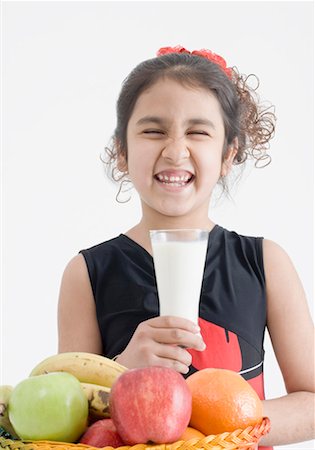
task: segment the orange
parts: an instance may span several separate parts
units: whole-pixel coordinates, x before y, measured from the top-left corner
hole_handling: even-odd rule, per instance
[[[240,428],[242,429],[260,422],[263,416],[263,410],[262,403],[254,389],[251,386],[242,376],[235,372],[223,369],[206,368],[194,373],[186,379],[186,381],[192,393],[192,413],[189,425],[207,435],[218,434],[225,432],[230,432]]]
[[[201,439],[205,437],[205,435],[198,430],[194,428],[188,426],[184,432],[178,440],[180,441],[181,440],[187,441],[191,439],[196,438]]]

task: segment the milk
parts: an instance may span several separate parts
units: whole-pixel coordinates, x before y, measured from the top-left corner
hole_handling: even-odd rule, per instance
[[[200,297],[207,249],[208,237],[208,231],[204,230],[158,230],[150,232],[153,253],[153,257],[160,305],[160,315],[170,315],[182,317],[198,323]]]

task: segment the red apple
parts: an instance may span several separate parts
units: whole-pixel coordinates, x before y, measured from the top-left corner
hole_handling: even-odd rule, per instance
[[[139,443],[170,443],[178,440],[188,425],[191,416],[192,404],[192,396],[187,384],[182,375],[172,369],[161,367],[154,366],[138,369],[131,369],[120,375],[112,387],[109,400],[110,413],[117,430],[125,444],[132,445]]]
[[[117,431],[112,419],[102,419],[98,420],[88,427],[87,429],[80,439],[80,443],[86,444],[92,446],[102,448],[100,447],[110,446],[116,448],[124,445],[122,440]]]

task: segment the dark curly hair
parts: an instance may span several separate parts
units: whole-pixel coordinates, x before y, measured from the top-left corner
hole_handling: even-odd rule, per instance
[[[220,102],[225,130],[225,139],[222,158],[235,137],[238,137],[238,151],[234,159],[234,164],[242,164],[249,156],[254,159],[256,167],[263,167],[270,163],[271,157],[266,153],[269,148],[269,140],[273,137],[276,119],[273,106],[265,106],[261,104],[256,91],[259,85],[258,78],[254,75],[247,76],[240,74],[235,67],[231,68],[231,78],[215,63],[203,57],[185,53],[171,53],[144,61],[135,67],[123,83],[117,103],[117,125],[110,145],[105,148],[106,154],[105,161],[108,166],[108,173],[115,182],[121,180],[125,174],[119,171],[117,165],[118,157],[123,156],[126,161],[128,156],[127,133],[127,126],[137,100],[142,93],[161,78],[170,78],[188,87],[201,87],[210,90]],[[255,88],[249,86],[249,80],[252,76],[258,82]]]

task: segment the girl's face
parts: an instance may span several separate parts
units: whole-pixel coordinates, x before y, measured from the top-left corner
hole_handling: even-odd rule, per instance
[[[235,154],[233,150],[227,152],[227,156],[222,164],[222,154],[224,142],[224,126],[219,104],[215,96],[205,88],[188,88],[171,79],[161,79],[140,95],[136,103],[127,128],[128,162],[126,168],[133,183],[141,198],[143,213],[154,219],[158,216],[179,217],[188,219],[185,223],[193,224],[195,219],[208,217],[208,208],[212,191],[221,175],[226,175]]]

